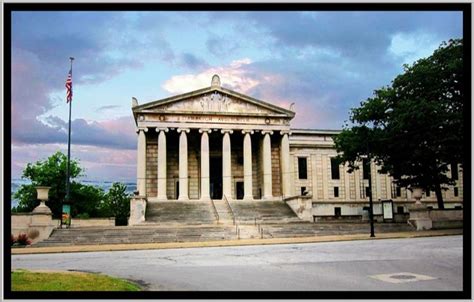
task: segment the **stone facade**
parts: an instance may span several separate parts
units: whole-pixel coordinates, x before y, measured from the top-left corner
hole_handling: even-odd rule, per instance
[[[132,110],[137,127],[137,187],[140,197],[149,202],[168,200],[203,200],[220,199],[252,201],[263,200],[286,200],[292,208],[299,209],[310,206],[299,213],[307,219],[336,216],[366,216],[368,178],[362,169],[347,174],[347,166],[337,166],[339,174],[332,172],[331,158],[337,156],[332,138],[339,131],[329,130],[291,129],[290,122],[294,116],[294,112],[221,87],[219,76],[214,76],[210,87],[141,105],[134,99]],[[404,188],[395,188],[389,175],[378,173],[379,167],[371,162],[370,169],[375,215],[382,215],[381,200],[392,200],[394,213],[407,212],[409,204],[414,202],[410,192]],[[458,168],[458,183],[443,193],[448,207],[462,206],[463,195],[462,180],[462,169]],[[436,208],[436,196],[433,191],[429,196],[423,195],[423,203]],[[306,196],[297,202],[294,198],[302,195]]]

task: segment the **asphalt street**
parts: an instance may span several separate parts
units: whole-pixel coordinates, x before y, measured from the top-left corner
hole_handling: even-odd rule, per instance
[[[172,290],[187,291],[266,290],[275,291],[296,290],[313,291],[326,290],[333,291],[346,290],[377,291],[381,290],[400,291],[414,290],[419,291],[453,291],[462,290],[462,255],[463,236],[446,236],[438,237],[319,243],[227,247],[173,249],[155,250],[22,255],[12,255],[12,269],[73,270],[102,273],[135,281],[144,285],[146,290]]]

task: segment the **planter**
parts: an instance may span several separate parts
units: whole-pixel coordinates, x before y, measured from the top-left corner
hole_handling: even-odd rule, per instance
[[[418,187],[414,187],[413,189],[412,187],[412,195],[415,200],[416,200],[415,204],[417,205],[421,205],[421,200],[423,192],[423,189]]]

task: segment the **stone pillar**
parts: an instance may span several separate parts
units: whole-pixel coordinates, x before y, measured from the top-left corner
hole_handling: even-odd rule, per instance
[[[255,132],[252,130],[241,130],[244,135],[243,149],[244,159],[244,200],[253,200],[253,193],[252,172],[252,148],[251,139],[250,135]]]
[[[179,145],[179,193],[178,200],[185,200],[183,201],[189,200],[188,187],[188,150],[187,137],[186,133],[190,133],[190,129],[180,128],[177,130],[180,134]]]
[[[263,142],[263,199],[272,199],[272,179],[271,148],[271,139],[270,135],[272,135],[274,131],[262,131],[262,135],[264,135]]]
[[[137,153],[137,189],[140,196],[146,196],[146,138],[145,133],[149,130],[146,128],[140,128],[136,130],[138,134]]]
[[[208,134],[212,131],[209,129],[200,129],[199,132],[202,133],[201,140],[201,157],[200,155],[201,161],[201,179],[200,183],[201,187],[201,200],[210,200],[210,177],[209,154],[209,138]]]
[[[222,172],[223,194],[223,198],[226,197],[231,200],[232,196],[232,188],[231,157],[231,143],[230,136],[233,132],[233,130],[220,130],[223,135],[222,150],[222,160],[223,158],[222,167],[223,171]]]
[[[281,169],[282,179],[281,183],[282,189],[282,193],[283,197],[289,197],[291,194],[291,183],[292,179],[290,173],[290,157],[289,136],[289,132],[285,131],[281,131],[282,136],[281,141],[280,147],[281,163]]]
[[[166,136],[165,132],[168,132],[168,128],[156,128],[156,131],[159,133],[158,138],[158,151],[157,174],[157,199],[162,201],[167,200],[167,155]]]

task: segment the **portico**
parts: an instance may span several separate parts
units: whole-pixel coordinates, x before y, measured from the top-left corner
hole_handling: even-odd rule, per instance
[[[294,117],[294,112],[249,97],[221,87],[219,78],[216,74],[212,79],[211,87],[169,98],[141,105],[135,99],[132,108],[137,125],[138,138],[137,151],[137,188],[140,196],[145,196],[148,201],[183,201],[221,199],[250,201],[255,200],[275,200],[290,195],[290,184],[286,181],[290,173],[290,152],[288,140],[290,120]]]

